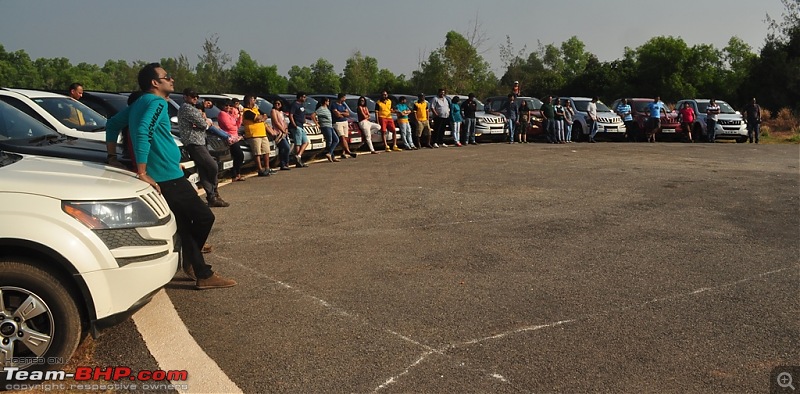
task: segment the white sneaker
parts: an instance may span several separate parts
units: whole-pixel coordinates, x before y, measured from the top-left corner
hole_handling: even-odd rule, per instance
[[[436,143],[434,143],[433,146],[435,148],[439,148],[439,145]]]
[[[443,142],[442,147],[448,147],[448,145],[444,143]]]

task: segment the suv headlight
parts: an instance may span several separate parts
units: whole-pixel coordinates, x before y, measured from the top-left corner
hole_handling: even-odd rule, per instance
[[[91,229],[117,229],[155,226],[158,222],[157,216],[147,204],[138,198],[131,199],[106,201],[62,201],[62,210]]]

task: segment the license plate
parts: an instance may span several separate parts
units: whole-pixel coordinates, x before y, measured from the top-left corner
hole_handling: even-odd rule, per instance
[[[616,127],[605,127],[606,132],[618,132],[618,128]]]
[[[493,134],[503,134],[505,131],[501,129],[497,129],[495,130],[490,130],[490,133]]]
[[[231,161],[225,161],[227,162],[223,162],[223,170],[225,170],[229,169],[233,167],[233,162]]]
[[[192,173],[188,178],[189,182],[193,185],[194,185],[199,182],[199,175],[196,173]]]
[[[319,143],[315,144],[312,144],[312,149],[324,149],[326,145],[325,143]]]
[[[352,143],[358,143],[362,142],[362,139],[359,137],[355,137],[357,138],[351,138],[350,141]]]
[[[740,133],[737,131],[731,131],[725,130],[724,129],[723,134],[730,134],[737,135]]]
[[[674,129],[662,129],[662,133],[674,133],[677,131]]]

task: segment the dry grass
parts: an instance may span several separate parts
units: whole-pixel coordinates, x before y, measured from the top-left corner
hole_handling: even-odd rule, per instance
[[[761,141],[765,143],[787,143],[800,144],[800,116],[796,115],[788,108],[781,108],[776,115],[766,109],[762,109]]]

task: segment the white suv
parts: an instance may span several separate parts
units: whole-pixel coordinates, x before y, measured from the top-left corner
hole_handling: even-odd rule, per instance
[[[0,230],[0,371],[8,367],[39,369],[66,364],[87,330],[96,336],[99,329],[122,321],[148,302],[155,292],[171,280],[178,268],[179,254],[175,219],[162,196],[150,186],[134,177],[132,173],[94,163],[21,155],[0,151]]]
[[[105,134],[106,118],[81,102],[66,96],[50,92],[22,89],[2,88],[0,92],[0,99],[33,117],[61,134],[71,137],[105,142]]]
[[[720,112],[717,116],[718,120],[716,124],[715,139],[732,139],[739,143],[743,143],[748,140],[748,135],[746,122],[740,112],[734,110],[727,102],[720,100],[715,101],[720,108]],[[689,103],[696,115],[692,130],[697,139],[707,135],[707,115],[706,111],[711,99],[682,99],[676,105],[676,109],[683,108],[685,103]]]

